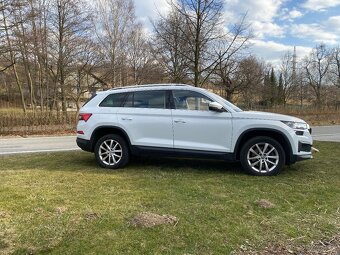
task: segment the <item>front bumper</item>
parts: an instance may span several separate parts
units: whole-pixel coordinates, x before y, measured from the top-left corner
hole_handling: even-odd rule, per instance
[[[307,154],[305,155],[296,155],[292,156],[294,157],[294,162],[300,161],[310,159],[314,158],[313,157],[313,155],[311,154]]]

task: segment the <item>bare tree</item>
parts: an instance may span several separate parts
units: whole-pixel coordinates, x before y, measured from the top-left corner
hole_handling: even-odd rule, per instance
[[[240,59],[229,59],[229,62],[219,62],[219,64],[215,70],[216,75],[213,75],[212,78],[213,83],[222,89],[222,95],[229,101],[233,101],[235,95],[242,93],[248,96],[247,92],[252,91],[256,88],[262,83],[263,79],[263,70],[262,66],[255,57],[251,56],[246,58]]]
[[[18,2],[12,14],[15,21],[14,31],[15,35],[15,41],[17,48],[17,50],[20,55],[21,60],[23,67],[24,72],[29,93],[30,103],[33,112],[35,108],[35,88],[32,77],[32,69],[31,60],[33,57],[31,53],[32,52],[31,41],[30,28],[28,23],[23,21],[29,19],[31,14],[27,2]]]
[[[102,79],[110,81],[112,88],[118,84],[122,85],[122,80],[124,80],[124,74],[122,74],[122,69],[125,64],[126,59],[126,55],[125,53],[129,42],[128,40],[130,35],[133,30],[135,22],[134,5],[132,0],[97,0],[97,15],[95,25],[98,42],[100,48],[100,52],[103,62],[107,64],[106,71],[101,75]]]
[[[78,41],[79,43],[79,52],[76,56],[78,61],[72,66],[71,74],[66,81],[66,92],[68,96],[72,99],[75,104],[78,113],[80,109],[81,105],[81,100],[83,96],[87,93],[94,91],[94,88],[99,82],[88,73],[92,72],[93,65],[97,60],[96,50],[96,46],[93,42],[86,40],[88,39],[83,38],[82,41]],[[76,118],[78,115],[76,113]]]
[[[85,7],[86,5],[85,1],[79,0],[54,0],[51,6],[50,20],[52,37],[50,39],[51,54],[52,54],[53,59],[49,62],[55,66],[50,65],[50,73],[55,82],[54,97],[56,102],[59,94],[63,112],[66,113],[66,80],[71,73],[73,65],[77,64],[77,55],[81,54],[82,50],[81,44],[86,41],[85,38],[90,38],[89,33],[89,29],[91,22],[91,16]]]
[[[49,99],[49,90],[48,67],[49,62],[47,44],[48,30],[49,30],[47,21],[49,5],[49,2],[45,2],[48,0],[27,0],[28,4],[26,12],[26,18],[27,22],[26,27],[27,47],[30,55],[28,60],[32,82],[32,87],[34,87],[35,95],[34,95],[37,99],[36,103],[40,108],[43,111],[48,109]]]
[[[129,38],[129,42],[127,52],[127,61],[126,61],[128,69],[130,69],[125,72],[131,74],[127,78],[131,77],[132,83],[135,84],[139,84],[143,83],[144,79],[144,73],[147,73],[148,66],[152,59],[150,46],[146,39],[146,37],[143,31],[143,27],[140,23],[136,23],[134,30],[130,34]]]
[[[8,67],[11,66],[14,74],[16,83],[20,94],[21,102],[23,111],[26,113],[26,105],[23,91],[22,87],[22,83],[19,77],[18,71],[17,68],[17,62],[15,50],[13,46],[13,27],[17,26],[17,22],[12,20],[9,20],[16,7],[17,2],[1,1],[0,3],[0,7],[2,19],[2,28],[4,32],[5,35],[6,49],[8,51],[9,57],[9,63]]]
[[[337,46],[337,47],[333,49],[332,58],[330,69],[330,73],[329,73],[332,83],[339,88],[340,88],[340,46]]]
[[[261,96],[264,78],[266,64],[263,62],[252,56],[244,59],[241,67],[240,72],[241,78],[243,75],[244,85],[244,89],[241,90],[242,100],[246,107],[249,109],[253,108],[254,103],[256,103]]]
[[[182,16],[185,26],[178,26],[189,48],[189,52],[180,52],[188,61],[188,63],[193,63],[190,67],[193,77],[193,84],[196,86],[201,86],[208,78],[204,77],[207,71],[215,64],[214,60],[211,60],[211,54],[210,50],[211,44],[222,36],[222,21],[221,16],[222,18],[223,0],[196,0],[188,1],[184,0],[174,1],[170,2],[172,10]]]
[[[249,43],[248,43],[252,36],[251,31],[245,21],[245,15],[239,23],[233,25],[229,32],[223,35],[214,45],[213,65],[207,70],[208,74],[205,79],[207,79],[212,73],[214,84],[223,88],[225,96],[228,100],[232,100],[232,95],[241,91],[239,90],[245,89],[245,84],[249,84],[241,78],[245,67],[244,64],[247,62],[253,62],[254,59],[250,58],[244,58],[245,50],[249,47]]]
[[[324,44],[320,44],[313,49],[309,56],[304,59],[304,73],[307,84],[313,89],[315,96],[316,104],[319,109],[322,105],[322,89],[325,85],[326,80],[331,60],[331,52]]]
[[[188,81],[189,66],[189,62],[186,57],[189,53],[189,47],[184,35],[185,27],[185,22],[184,16],[174,10],[172,10],[166,17],[162,16],[157,22],[153,22],[153,24],[155,35],[151,44],[156,57],[162,65],[169,80],[174,83],[182,83]]]
[[[293,92],[297,84],[294,84],[294,79],[297,80],[296,74],[296,70],[294,70],[293,63],[294,59],[293,58],[293,54],[289,51],[283,55],[281,59],[281,63],[279,67],[280,78],[279,85],[279,100],[285,105]]]

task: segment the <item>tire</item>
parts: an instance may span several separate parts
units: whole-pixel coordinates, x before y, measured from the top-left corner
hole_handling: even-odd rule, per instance
[[[251,139],[245,143],[241,149],[240,154],[240,158],[241,164],[244,170],[248,173],[252,175],[263,176],[270,176],[279,174],[283,167],[285,163],[285,152],[281,144],[274,139],[270,137],[263,136],[259,136]]]
[[[95,157],[99,165],[104,168],[115,169],[122,168],[128,163],[129,159],[129,151],[128,146],[125,140],[121,136],[113,134],[109,134],[102,137],[98,140],[96,144],[94,149]]]

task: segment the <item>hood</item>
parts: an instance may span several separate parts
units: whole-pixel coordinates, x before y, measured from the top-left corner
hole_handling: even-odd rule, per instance
[[[237,112],[233,113],[233,117],[235,118],[250,119],[272,120],[283,121],[291,121],[296,122],[307,123],[303,120],[292,116],[274,113],[267,112],[253,111],[243,111],[241,112]]]

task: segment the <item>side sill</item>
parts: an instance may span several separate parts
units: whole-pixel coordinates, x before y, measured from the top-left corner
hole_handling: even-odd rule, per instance
[[[154,156],[171,157],[192,158],[215,159],[219,160],[232,161],[236,161],[236,158],[234,153],[221,152],[210,151],[192,150],[181,149],[165,148],[160,147],[138,146],[131,146],[131,151],[133,155],[140,156]]]

